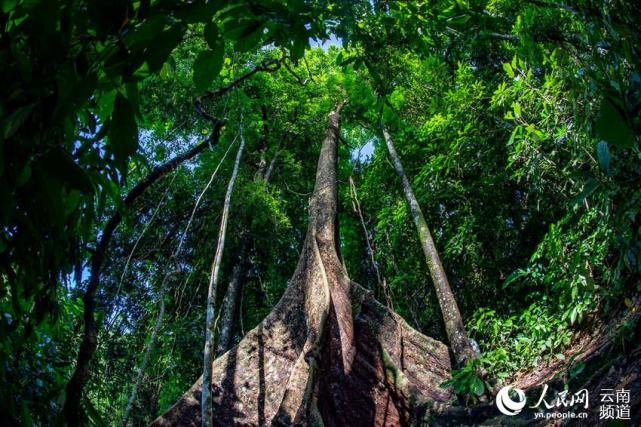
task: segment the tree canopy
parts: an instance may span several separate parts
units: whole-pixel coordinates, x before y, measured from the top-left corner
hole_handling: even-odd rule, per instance
[[[314,224],[325,224],[314,209],[323,190],[321,164],[334,113],[341,112],[335,135],[336,237],[317,243],[322,265],[333,265],[337,282],[363,291],[410,334],[448,345],[453,357],[434,394],[450,407],[485,404],[503,384],[525,384],[524,375],[546,367],[576,384],[587,384],[638,344],[641,269],[641,11],[633,1],[553,0],[320,1],[312,0],[183,1],[167,0],[115,1],[3,0],[0,15],[0,220],[0,376],[0,419],[9,425],[148,424],[171,407],[203,372],[207,295],[230,176],[238,171],[229,200],[225,245],[220,260],[213,329],[217,357],[239,343],[294,291],[298,261],[315,251],[309,237]],[[433,260],[439,261],[465,336],[458,351]],[[608,341],[608,357],[595,363],[574,351],[595,330],[590,342]],[[342,306],[358,326],[356,296],[330,292],[340,319]],[[436,258],[421,250],[427,238],[416,222],[418,206]],[[336,264],[324,244],[336,246]],[[241,139],[245,149],[234,168]],[[410,410],[398,419],[416,421]],[[408,199],[405,180],[415,202]],[[437,349],[439,363],[447,358]]]

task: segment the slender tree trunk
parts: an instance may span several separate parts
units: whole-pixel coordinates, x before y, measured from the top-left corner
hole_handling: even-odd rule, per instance
[[[219,323],[220,325],[218,338],[216,348],[216,353],[218,356],[231,348],[231,342],[233,335],[235,320],[241,292],[244,279],[245,265],[246,246],[248,246],[249,240],[243,240],[242,247],[239,253],[238,260],[233,269],[231,278],[223,301]]]
[[[255,176],[255,180],[258,181],[263,179],[264,171],[267,165],[266,159],[266,155],[268,148],[268,143],[269,131],[267,109],[266,105],[261,105],[262,131],[262,138],[263,142],[262,147],[260,150],[260,155],[259,162]]]
[[[112,236],[122,219],[121,209],[116,211],[105,226],[95,250],[90,261],[90,277],[83,297],[84,309],[83,317],[84,321],[84,331],[77,358],[76,366],[66,388],[66,398],[63,411],[66,420],[71,427],[79,426],[81,422],[81,402],[83,391],[89,377],[89,366],[97,347],[97,336],[99,326],[95,318],[96,301],[95,295],[99,287],[101,271]],[[209,146],[209,142],[203,142],[184,153],[155,168],[127,194],[123,201],[124,209],[130,208],[138,198],[142,194],[158,180],[174,170],[184,162],[194,157],[202,152]],[[218,122],[212,132],[212,136],[210,141],[217,142],[222,128],[222,122]]]
[[[395,169],[401,180],[404,193],[409,206],[411,215],[416,227],[435,289],[444,320],[446,331],[454,356],[459,364],[463,364],[467,361],[476,357],[464,327],[460,312],[447,278],[432,236],[410,184],[394,146],[392,139],[387,128],[382,127],[383,135]]]
[[[385,300],[386,306],[392,308],[392,301],[387,288],[387,284],[385,279],[380,272],[379,266],[375,258],[374,248],[371,242],[370,235],[365,222],[355,184],[352,176],[349,177],[350,192],[352,200],[353,211],[358,215],[363,232],[367,247],[368,256],[377,281],[377,288],[379,291],[379,295],[386,299]]]
[[[344,104],[340,104],[329,115],[327,130],[321,147],[314,190],[309,203],[308,229],[297,267],[282,297],[270,314],[237,345],[214,361],[210,378],[197,381],[174,406],[154,422],[153,426],[193,426],[201,422],[203,411],[198,405],[205,390],[211,388],[217,425],[289,426],[294,425],[361,426],[413,425],[421,423],[453,398],[452,391],[439,387],[449,377],[450,363],[446,346],[415,331],[397,315],[376,301],[368,291],[350,280],[339,258],[335,236],[337,205],[337,181],[336,170],[340,112]]]
[[[138,370],[136,380],[130,394],[126,408],[120,425],[124,427],[126,425],[134,405],[136,398],[144,377],[145,371],[149,362],[149,359],[161,327],[165,309],[165,303],[164,299],[167,288],[167,283],[172,275],[180,273],[180,269],[169,273],[164,276],[158,296],[159,300],[159,310],[153,330],[148,343],[147,344],[143,358]]]
[[[247,266],[245,261],[245,257],[251,245],[251,239],[248,233],[244,233],[239,253],[238,260],[233,270],[231,279],[224,297],[222,311],[220,318],[220,325],[219,336],[216,347],[216,354],[219,355],[230,349],[233,335],[236,316],[243,290],[244,276]],[[281,150],[278,150],[270,162],[269,168],[264,172],[264,165],[267,162],[261,163],[263,171],[260,166],[255,178],[265,184],[268,184],[274,168],[274,164]],[[265,116],[262,120],[266,120]]]
[[[188,221],[181,235],[178,245],[171,255],[168,270],[173,264],[177,268],[173,271],[166,270],[161,286],[159,294],[160,308],[155,327],[152,334],[149,342],[146,348],[145,354],[142,362],[138,369],[137,378],[127,403],[121,425],[125,427],[136,400],[138,392],[143,380],[145,371],[148,364],[150,355],[158,335],[165,309],[164,299],[167,289],[167,282],[171,276],[180,273],[180,269],[177,263],[178,258],[196,212],[203,197],[211,185],[225,159],[233,146],[235,141],[232,142],[224,153],[205,186],[197,198]],[[153,219],[153,217],[144,229],[146,230]],[[154,215],[158,212],[158,208]],[[140,237],[137,242],[140,241]]]
[[[227,223],[231,201],[231,197],[238,172],[245,143],[241,118],[240,131],[240,143],[231,177],[229,181],[225,197],[217,245],[213,263],[212,264],[208,292],[206,318],[206,333],[203,357],[204,358],[203,377],[205,384],[210,384],[212,380],[212,366],[214,358],[214,341],[215,311],[216,295],[218,284],[220,266],[224,249]],[[213,425],[213,416],[211,396],[211,391],[210,387],[204,387],[202,391],[202,397],[201,401],[202,411],[202,423],[203,427],[209,427]]]
[[[275,166],[276,162],[281,151],[281,150],[282,149],[278,148],[272,159],[264,176],[264,180],[265,182],[269,182],[273,173]]]

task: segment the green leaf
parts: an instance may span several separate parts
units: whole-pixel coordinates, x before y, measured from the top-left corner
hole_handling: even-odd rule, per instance
[[[174,48],[178,45],[182,38],[184,31],[184,26],[177,24],[167,30],[162,32],[152,40],[154,42],[149,44],[149,50],[146,57],[146,61],[150,72],[154,73],[160,70],[162,66],[167,60]]]
[[[125,90],[126,96],[130,103],[137,118],[142,119],[142,114],[140,110],[140,97],[137,82],[132,82],[125,85]]]
[[[52,149],[42,160],[41,167],[48,175],[66,184],[70,187],[78,190],[83,193],[87,194],[93,192],[93,186],[91,180],[85,170],[78,166],[68,153],[58,149]]]
[[[2,3],[2,11],[3,13],[7,13],[9,12],[17,5],[18,1],[16,0],[3,0]]]
[[[634,134],[627,122],[614,104],[612,100],[607,98],[602,101],[600,112],[595,125],[596,132],[599,138],[613,145],[623,147],[628,147],[632,146]]]
[[[112,90],[104,93],[100,93],[96,95],[97,113],[99,118],[104,121],[110,117],[112,113],[115,100],[117,94],[117,90]]]
[[[260,22],[256,27],[250,30],[249,29],[239,37],[234,46],[235,50],[239,52],[248,52],[259,44],[262,36],[264,27]]]
[[[220,8],[227,3],[223,1],[204,2],[206,1],[195,1],[193,2],[180,2],[181,6],[174,8],[173,15],[179,20],[190,23],[207,23]]]
[[[124,161],[138,149],[138,132],[134,110],[129,100],[119,92],[115,100],[108,136],[109,146],[117,161]]]
[[[462,15],[455,16],[447,19],[448,24],[453,25],[463,25],[468,22],[471,17],[471,16],[466,14],[462,14]]]
[[[308,46],[308,42],[307,38],[299,38],[294,39],[290,52],[293,60],[296,61],[303,57],[305,50]]]
[[[142,47],[144,48],[147,43],[151,42],[160,34],[168,20],[165,15],[157,15],[147,19],[140,25],[136,27],[135,31],[134,31],[125,37],[124,42],[129,49],[138,49]]]
[[[65,216],[69,216],[75,210],[79,203],[81,195],[80,191],[74,190],[67,195],[65,200],[65,204],[64,208]]]
[[[173,72],[170,65],[168,63],[164,63],[162,67],[159,74],[161,78],[165,79],[169,79]]]
[[[514,271],[505,279],[505,280],[502,286],[502,290],[506,288],[512,283],[518,279],[528,274],[528,271],[523,269],[519,269]]]
[[[591,178],[585,184],[581,193],[571,200],[570,203],[571,206],[575,206],[582,203],[588,197],[599,187],[599,182]]]
[[[10,138],[22,125],[27,119],[36,106],[35,103],[27,106],[19,108],[10,114],[5,120],[1,122],[2,136],[5,140],[6,139]]]
[[[601,141],[597,144],[596,148],[598,161],[601,168],[607,175],[610,175],[610,154],[608,145],[606,141]]]
[[[212,21],[207,24],[204,29],[204,36],[205,40],[210,48],[210,49],[215,50],[217,49],[222,41],[217,25]]]
[[[247,18],[238,19],[234,17],[225,19],[222,23],[222,27],[226,38],[234,41],[238,41],[243,38],[245,38],[253,33],[258,29],[263,29],[263,23],[255,19]]]
[[[514,78],[515,74],[513,69],[511,65],[508,63],[504,63],[503,66],[504,71],[510,76],[508,77]]]
[[[512,109],[513,107],[514,114],[516,117],[520,117],[521,115],[521,108],[519,104],[515,102],[515,103],[512,104]]]
[[[16,187],[20,187],[27,183],[31,177],[32,170],[31,166],[28,162],[22,170],[18,175],[16,179]]]
[[[203,92],[209,87],[222,68],[224,56],[222,48],[216,51],[212,50],[201,51],[194,63],[193,80],[197,92]]]
[[[470,388],[471,392],[478,396],[479,396],[483,395],[485,388],[484,384],[483,384],[482,380],[477,377],[473,377]]]

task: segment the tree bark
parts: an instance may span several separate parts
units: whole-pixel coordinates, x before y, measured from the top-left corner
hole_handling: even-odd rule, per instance
[[[216,250],[212,265],[208,291],[206,318],[206,333],[204,350],[203,355],[204,362],[203,369],[203,378],[206,384],[210,384],[212,376],[212,364],[214,359],[215,307],[216,300],[220,266],[224,249],[227,223],[231,201],[231,197],[238,172],[245,143],[241,120],[240,129],[240,143],[231,177],[230,178],[226,192]],[[202,391],[202,423],[203,427],[207,427],[212,426],[213,418],[212,405],[209,387],[204,387]]]
[[[122,210],[118,208],[105,226],[90,261],[90,275],[87,287],[83,296],[84,310],[83,316],[84,322],[84,331],[77,358],[76,366],[66,388],[66,398],[63,411],[66,420],[71,427],[79,426],[81,422],[81,413],[80,408],[83,391],[89,376],[89,366],[97,347],[98,325],[94,315],[96,307],[95,295],[99,287],[101,270],[112,235],[122,220]],[[184,162],[196,156],[209,146],[212,141],[217,143],[223,126],[223,122],[217,122],[213,130],[210,141],[201,143],[184,153],[155,168],[127,194],[122,203],[122,209],[129,209],[140,195],[161,178],[174,170]]]
[[[434,286],[442,313],[446,331],[453,353],[458,363],[462,365],[468,360],[474,359],[476,355],[471,345],[465,329],[459,309],[450,286],[432,236],[421,209],[411,187],[395,148],[387,127],[382,127],[384,138],[394,167],[402,182],[402,186],[410,211],[413,220],[415,224]]]
[[[216,347],[216,354],[220,355],[231,348],[231,341],[233,336],[234,326],[244,279],[245,263],[246,246],[250,243],[245,237],[236,263],[233,269],[232,274],[223,302],[220,319],[219,335]]]
[[[397,315],[376,301],[368,291],[350,280],[338,256],[335,235],[337,204],[336,162],[341,103],[329,115],[328,126],[319,157],[315,187],[309,203],[308,229],[297,267],[284,294],[271,313],[236,346],[213,362],[211,380],[203,383],[211,387],[216,424],[225,426],[242,425],[260,426],[271,425],[379,426],[419,424],[453,398],[451,391],[438,386],[449,377],[450,363],[446,346],[415,331]],[[200,406],[203,379],[196,382],[171,409],[154,421],[153,426],[195,426],[201,422],[202,412]]]

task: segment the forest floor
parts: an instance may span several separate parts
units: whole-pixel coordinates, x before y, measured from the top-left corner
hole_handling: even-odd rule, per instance
[[[555,418],[537,419],[534,415],[535,411],[527,409],[517,416],[499,416],[493,400],[469,407],[455,406],[448,409],[436,418],[434,425],[449,426],[481,425],[486,426],[600,426],[609,425],[608,420],[600,419],[601,396],[602,390],[630,390],[629,420],[625,425],[641,425],[641,332],[638,328],[628,331],[628,325],[635,325],[641,314],[640,308],[641,294],[634,297],[631,309],[622,310],[607,322],[594,320],[591,326],[576,334],[570,347],[563,352],[564,358],[551,360],[533,370],[524,370],[517,373],[509,385],[525,391],[529,402],[536,402],[540,396],[542,388],[546,383],[549,387],[546,400],[551,403],[556,393],[567,389],[571,394],[583,389],[588,389],[589,405],[586,418],[580,419]],[[546,410],[547,414],[561,414],[569,408]]]

